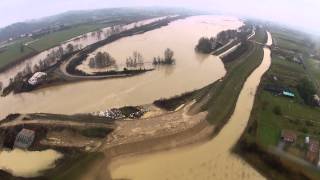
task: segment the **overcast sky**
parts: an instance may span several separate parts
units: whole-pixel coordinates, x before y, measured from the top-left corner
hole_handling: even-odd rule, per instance
[[[177,6],[191,8],[211,10],[218,10],[230,13],[234,13],[244,15],[248,15],[254,17],[268,19],[279,21],[314,31],[320,32],[320,0],[1,0],[0,5],[0,27],[6,26],[15,22],[28,20],[56,14],[70,10],[91,9],[114,7],[133,6]]]

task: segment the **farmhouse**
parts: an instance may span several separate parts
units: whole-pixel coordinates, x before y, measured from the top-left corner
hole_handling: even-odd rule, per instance
[[[14,143],[14,147],[18,148],[25,149],[29,148],[32,144],[34,140],[35,136],[35,132],[31,130],[27,129],[22,129],[17,135]]]
[[[295,132],[288,130],[282,130],[281,135],[281,137],[284,142],[291,143],[295,142],[297,138],[297,136]]]

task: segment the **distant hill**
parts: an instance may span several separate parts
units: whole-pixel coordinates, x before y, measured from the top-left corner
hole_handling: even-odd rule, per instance
[[[190,10],[174,8],[158,8],[155,7],[151,8],[111,8],[107,9],[87,10],[71,11],[52,16],[26,22],[21,22],[15,23],[0,29],[0,42],[8,40],[10,38],[14,38],[18,37],[22,34],[32,33],[32,32],[40,29],[44,29],[49,28],[54,26],[67,25],[67,26],[76,24],[92,22],[113,20],[117,18],[123,18],[127,16],[158,16],[177,13],[190,13]]]

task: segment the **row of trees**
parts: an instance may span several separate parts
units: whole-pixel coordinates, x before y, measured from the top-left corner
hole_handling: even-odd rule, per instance
[[[213,38],[201,37],[198,42],[198,45],[197,43],[195,50],[196,48],[196,51],[203,53],[207,53],[205,54],[212,52],[215,47],[215,46],[219,45],[215,42],[217,41]]]
[[[107,52],[99,52],[92,58],[90,58],[89,63],[89,67],[92,68],[103,68],[112,66],[116,64],[116,62],[114,58]]]
[[[174,54],[174,53],[171,49],[167,48],[164,52],[164,58],[156,57],[153,58],[153,64],[155,65],[159,65],[163,64],[170,65],[175,64],[175,59],[173,58]]]
[[[61,60],[62,56],[68,53],[72,53],[74,51],[74,47],[72,44],[68,44],[65,49],[61,46],[56,49],[57,50],[54,49],[48,53],[46,57],[44,59],[40,59],[38,64],[33,65],[33,66],[29,63],[27,63],[24,69],[16,74],[13,78],[10,78],[10,80],[9,84],[12,84],[16,82],[23,81],[23,79],[27,76],[36,72],[44,71],[51,66],[55,64]]]
[[[220,47],[226,44],[232,39],[233,39],[237,40],[241,42],[245,42],[247,40],[247,36],[251,33],[252,29],[252,27],[247,25],[240,27],[239,30],[226,30],[219,33],[217,35],[214,39],[214,37],[209,38],[205,37],[201,37],[198,42],[198,43],[195,48],[197,52],[205,53],[207,54]]]

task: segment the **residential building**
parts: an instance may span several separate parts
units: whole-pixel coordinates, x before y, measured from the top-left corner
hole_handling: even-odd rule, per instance
[[[282,130],[281,135],[281,137],[284,142],[291,143],[295,142],[297,138],[297,136],[295,132],[288,130]]]
[[[310,140],[308,148],[307,156],[307,160],[311,162],[312,163],[316,163],[318,162],[319,150],[319,141],[315,140]]]
[[[15,139],[14,146],[14,147],[18,148],[25,149],[29,148],[32,144],[34,140],[35,136],[35,131],[27,129],[22,129],[17,135]]]

